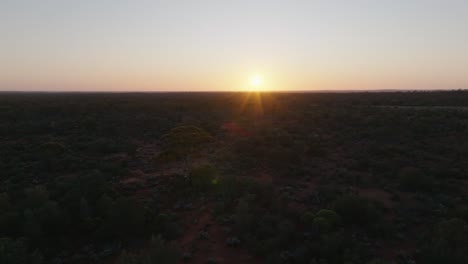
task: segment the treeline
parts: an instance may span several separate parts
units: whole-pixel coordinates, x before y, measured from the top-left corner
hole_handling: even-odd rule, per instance
[[[48,259],[54,257],[59,263],[61,256],[69,261],[92,261],[88,258],[100,259],[116,253],[129,243],[147,240],[153,235],[161,235],[168,240],[177,236],[179,231],[177,224],[168,216],[129,198],[125,197],[114,191],[106,180],[99,172],[90,174],[58,177],[45,185],[38,185],[21,189],[9,189],[0,195],[0,237],[8,237],[2,241],[4,248],[18,248],[16,254],[14,250],[1,258],[6,258],[10,261],[1,263],[30,263],[25,252]],[[38,262],[41,258],[30,256]],[[22,248],[32,249],[29,251]]]

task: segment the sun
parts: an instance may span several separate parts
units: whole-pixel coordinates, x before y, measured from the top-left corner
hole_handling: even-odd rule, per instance
[[[250,90],[261,90],[261,87],[263,83],[263,77],[261,75],[257,74],[251,76],[250,80],[250,84],[251,88]]]

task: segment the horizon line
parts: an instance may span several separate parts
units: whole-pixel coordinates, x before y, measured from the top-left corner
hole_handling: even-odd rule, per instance
[[[179,90],[175,91],[165,90],[156,90],[152,91],[144,90],[139,91],[121,90],[123,91],[115,90],[93,90],[95,91],[66,90],[0,90],[0,93],[79,93],[83,94],[102,93],[124,94],[147,93],[364,93],[395,92],[450,92],[461,91],[465,92],[468,91],[468,88],[460,88],[458,89],[354,89],[350,90],[344,89],[334,89],[312,90],[261,90],[257,91],[241,90],[231,90],[233,91],[225,90]]]

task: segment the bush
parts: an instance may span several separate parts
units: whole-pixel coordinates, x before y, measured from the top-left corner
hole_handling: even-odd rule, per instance
[[[318,228],[318,230],[327,232],[327,231],[331,230],[332,226],[332,225],[326,218],[322,217],[315,217],[313,220],[313,226],[317,228]]]
[[[424,246],[417,259],[421,263],[433,264],[446,263],[457,264],[468,263],[468,257],[466,254],[466,250],[468,247],[468,224],[462,219],[455,218],[453,219],[447,220],[440,222],[432,233],[428,243]]]
[[[234,176],[224,176],[219,178],[219,183],[217,186],[217,195],[221,198],[223,202],[229,203],[233,201],[241,196],[245,189],[246,185],[248,185],[248,182],[242,181],[236,177]]]
[[[304,224],[308,224],[312,223],[315,217],[315,214],[314,213],[310,211],[306,211],[302,216],[302,221]]]
[[[338,226],[341,222],[341,218],[335,211],[326,209],[322,209],[317,212],[316,217],[321,217],[325,219],[334,227]]]
[[[251,228],[252,225],[254,221],[254,217],[251,211],[251,206],[250,204],[254,198],[254,196],[248,195],[246,195],[240,199],[238,204],[235,210],[235,222],[237,227],[240,232],[248,232]]]
[[[152,237],[148,251],[138,255],[130,254],[124,251],[116,263],[119,264],[150,264],[154,263],[163,264],[173,264],[177,263],[180,258],[180,254],[177,249],[169,245],[159,236],[155,237]]]
[[[39,252],[35,251],[31,253],[28,250],[23,240],[13,240],[9,238],[0,238],[0,263],[5,264],[38,264],[42,263],[42,256]]]
[[[151,230],[154,234],[161,234],[161,236],[165,239],[174,239],[178,237],[180,235],[181,231],[180,227],[177,221],[173,215],[169,215],[161,213],[160,213],[152,219],[152,223]]]
[[[140,206],[131,200],[126,198],[118,198],[115,202],[112,208],[111,215],[109,219],[108,223],[115,234],[119,234],[123,238],[133,238],[142,235],[145,229],[145,210]]]
[[[66,151],[66,150],[65,146],[59,143],[55,142],[50,142],[46,143],[41,146],[42,154],[43,154],[47,157],[58,157]]]
[[[428,191],[432,190],[435,179],[425,174],[419,169],[411,167],[407,167],[402,169],[399,176],[401,188],[408,191]]]
[[[380,220],[381,214],[376,208],[375,205],[368,200],[357,196],[351,195],[348,195],[337,198],[334,203],[334,208],[337,213],[342,217],[344,224],[353,224],[365,226],[369,226],[376,223]]]
[[[341,217],[335,212],[331,210],[325,209],[320,209],[315,215],[309,211],[305,213],[302,218],[306,225],[314,231],[318,231],[324,233],[331,231],[337,227],[341,222]]]
[[[212,189],[218,182],[219,171],[213,166],[211,165],[204,165],[199,167],[192,169],[189,176],[192,183],[193,188],[197,191],[202,192],[206,192]]]

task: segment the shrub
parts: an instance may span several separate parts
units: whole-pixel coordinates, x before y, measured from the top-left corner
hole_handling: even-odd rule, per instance
[[[180,255],[177,249],[169,245],[159,236],[155,237],[152,237],[148,251],[138,255],[128,253],[124,251],[118,260],[117,260],[116,264],[149,264],[153,263],[164,264],[173,264],[177,263],[180,258]]]
[[[169,215],[161,213],[160,213],[153,219],[151,229],[154,235],[155,234],[161,234],[163,238],[168,239],[174,239],[176,238],[180,235],[181,231],[179,226],[178,223],[173,215]]]
[[[333,259],[341,260],[343,255],[343,252],[345,244],[345,240],[344,236],[342,232],[333,232],[324,235],[321,242],[320,249],[321,254],[328,259],[332,260]],[[335,262],[333,263],[337,263],[339,262]]]
[[[325,219],[334,227],[340,224],[341,222],[341,218],[335,211],[326,209],[322,209],[317,212],[316,217],[321,217]]]
[[[344,224],[353,224],[367,226],[375,223],[379,220],[381,216],[380,212],[376,209],[375,205],[368,200],[357,196],[351,195],[348,195],[337,198],[334,203],[334,208],[337,213],[342,217]]]
[[[94,155],[105,155],[117,152],[119,151],[120,146],[118,143],[111,139],[107,138],[99,138],[83,146],[89,152]]]
[[[303,221],[307,221],[305,223],[314,231],[318,231],[322,233],[325,233],[330,231],[337,227],[341,222],[341,219],[339,215],[335,212],[331,210],[325,209],[320,209],[315,215],[310,212],[306,212],[306,213],[303,217]]]
[[[254,220],[254,217],[251,211],[250,204],[254,197],[250,195],[241,198],[235,210],[235,222],[237,227],[241,232],[245,232],[249,231],[251,227]]]
[[[315,214],[314,213],[310,211],[306,211],[303,215],[302,217],[302,221],[303,223],[308,224],[312,223],[315,217]]]
[[[379,259],[374,259],[366,263],[369,264],[390,264],[390,262],[385,260]]]
[[[192,169],[189,176],[192,183],[193,188],[197,191],[204,192],[211,190],[213,186],[217,184],[218,182],[218,178],[217,178],[219,174],[218,170],[213,166],[211,165],[204,165],[199,167]]]
[[[325,231],[329,231],[332,227],[332,225],[326,218],[322,217],[315,217],[313,220],[313,224],[318,230]]]
[[[426,175],[419,169],[411,167],[406,167],[401,170],[399,175],[400,183],[401,188],[405,190],[412,191],[430,191],[433,186],[434,180],[431,176]]]
[[[48,157],[59,157],[59,155],[63,154],[66,150],[65,146],[59,143],[55,142],[50,142],[43,144],[41,147],[42,153]]]
[[[119,234],[123,238],[134,237],[142,234],[145,227],[145,212],[143,208],[131,200],[126,198],[120,198],[116,200],[111,212],[110,224],[115,234]]]
[[[48,200],[49,194],[45,187],[43,186],[34,186],[36,187],[26,189],[25,192],[25,197],[23,206],[27,208],[37,208],[41,206]]]
[[[42,263],[42,255],[36,251],[32,252],[28,252],[27,247],[23,240],[15,240],[8,238],[0,238],[0,263],[5,264],[38,264]]]
[[[204,145],[210,143],[214,141],[214,139],[209,133],[202,129],[194,126],[179,126],[170,130],[167,134],[163,135],[160,139],[162,146],[163,152],[167,155],[179,160],[183,161],[184,169],[187,169],[189,164],[189,160],[200,153]]]
[[[242,193],[245,188],[243,188],[247,183],[240,180],[236,177],[232,176],[224,176],[219,178],[219,183],[217,186],[217,195],[221,198],[223,202],[229,203],[240,197]]]
[[[457,264],[468,263],[468,258],[466,254],[466,250],[468,247],[468,224],[462,219],[455,218],[453,219],[447,220],[440,222],[432,233],[428,243],[424,246],[417,258],[418,262],[430,264],[447,263]]]

